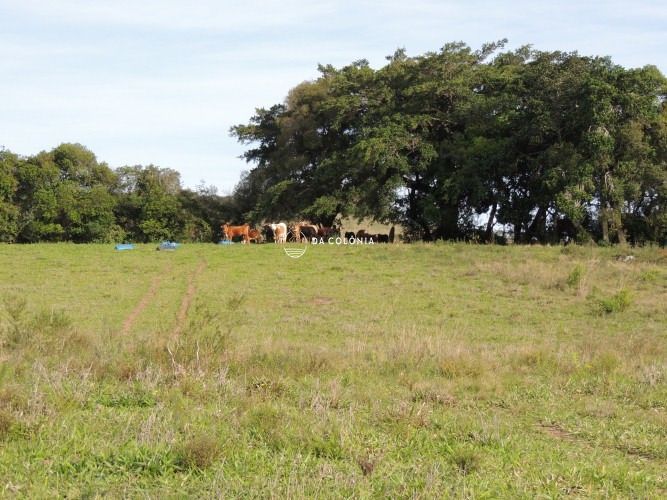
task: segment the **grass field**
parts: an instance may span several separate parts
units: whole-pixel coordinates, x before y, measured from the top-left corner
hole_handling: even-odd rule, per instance
[[[0,246],[0,497],[94,496],[397,497],[657,497],[667,495],[667,254],[666,250],[571,247],[503,247],[464,245],[311,246],[301,260],[288,259],[276,245],[186,245],[174,252],[156,252],[152,244],[122,253],[104,245]],[[616,257],[630,253],[636,258],[626,263]]]

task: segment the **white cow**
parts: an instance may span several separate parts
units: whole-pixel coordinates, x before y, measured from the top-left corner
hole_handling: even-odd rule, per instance
[[[287,227],[285,223],[277,223],[279,224],[272,223],[270,226],[274,234],[274,241],[277,245],[279,243],[283,244],[286,243],[287,235]]]

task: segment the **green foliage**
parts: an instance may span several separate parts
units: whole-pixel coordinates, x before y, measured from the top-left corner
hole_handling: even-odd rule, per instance
[[[19,226],[19,215],[20,213],[18,207],[14,206],[13,204],[0,201],[0,243],[11,243],[15,241],[18,234]]]
[[[584,276],[584,268],[578,264],[573,269],[568,276],[566,282],[569,287],[574,288],[579,287],[581,283]]]
[[[0,344],[0,461],[5,496],[37,498],[96,496],[123,497],[316,497],[336,495],[352,498],[454,497],[497,498],[588,497],[657,498],[665,490],[664,465],[667,458],[663,412],[667,377],[667,305],[664,300],[665,252],[656,246],[634,248],[632,265],[616,261],[617,250],[592,246],[494,246],[457,243],[364,246],[314,246],[296,263],[274,245],[214,247],[208,244],[185,245],[176,253],[156,253],[152,244],[138,244],[133,252],[116,254],[108,245],[5,245],[0,253],[0,280],[7,298],[0,302],[0,330],[14,322],[25,335],[17,344]],[[616,292],[620,282],[631,295],[631,306],[617,314],[591,314],[591,304],[613,292],[571,293],[559,286],[578,267],[585,270],[585,282]],[[205,260],[206,270],[193,274]]]
[[[52,309],[49,311],[41,311],[34,316],[31,321],[34,330],[51,335],[56,335],[61,334],[71,328],[73,324],[71,317],[66,312],[61,310]]]
[[[609,58],[580,56],[577,52],[539,51],[526,47],[505,51],[506,39],[473,50],[463,42],[445,44],[439,51],[409,57],[404,50],[396,51],[382,68],[374,69],[363,59],[342,67],[320,66],[318,79],[299,84],[289,91],[284,103],[257,110],[247,123],[232,127],[231,134],[250,148],[243,155],[253,168],[243,174],[232,196],[223,197],[204,184],[193,190],[183,189],[177,170],[155,166],[126,166],[112,170],[83,145],[66,143],[28,158],[0,150],[0,242],[74,241],[89,242],[182,240],[203,242],[218,240],[220,223],[307,219],[329,226],[340,215],[402,223],[406,239],[500,241],[499,227],[517,243],[536,242],[555,243],[564,239],[607,244],[667,244],[667,80],[654,65],[631,69],[615,65]]]
[[[152,219],[147,219],[139,224],[139,228],[141,231],[143,241],[152,242],[175,239],[174,237],[175,233],[164,221]]]
[[[412,57],[398,50],[384,67],[373,71],[363,59],[341,68],[321,66],[319,79],[292,88],[284,104],[258,110],[248,124],[234,126],[231,131],[243,144],[253,144],[244,157],[256,165],[244,176],[234,192],[245,214],[255,219],[308,217],[318,221],[329,221],[339,214],[402,222],[412,239],[464,238],[494,240],[494,224],[510,227],[515,242],[560,240],[564,236],[581,241],[664,241],[667,167],[667,104],[667,79],[653,66],[629,70],[613,64],[608,58],[584,57],[574,53],[536,51],[526,47],[503,53],[505,39],[474,52],[463,43],[446,44],[440,51]],[[485,227],[477,227],[477,217],[488,218]]]
[[[32,330],[30,327],[26,310],[27,304],[27,300],[23,296],[15,294],[3,296],[2,304],[4,315],[4,320],[0,325],[0,332],[2,336],[0,340],[2,344],[12,347],[16,347],[30,342],[32,337]]]
[[[116,450],[98,454],[87,453],[82,456],[75,456],[58,463],[56,468],[58,475],[65,478],[79,477],[89,477],[97,475],[116,474],[123,475],[132,474],[147,477],[158,477],[167,474],[172,474],[181,470],[180,457],[171,451],[165,450],[153,450],[145,447],[129,445]]]
[[[238,213],[231,199],[217,196],[214,188],[202,186],[195,192],[181,189],[179,172],[154,166],[122,167],[114,171],[104,163],[99,163],[91,151],[79,144],[62,144],[51,151],[24,158],[4,150],[0,151],[0,242],[21,242],[62,241],[108,243],[129,240],[143,242],[165,240],[212,241],[221,222],[236,217]]]
[[[156,405],[155,397],[150,393],[139,388],[135,388],[130,392],[122,392],[124,393],[111,392],[102,394],[96,399],[96,403],[106,407],[115,408],[130,408],[134,407],[143,408],[152,407]]]
[[[20,212],[18,208],[14,203],[14,199],[18,183],[15,175],[15,171],[19,161],[18,157],[3,149],[0,152],[0,242],[14,242],[17,236],[19,228],[19,216]]]
[[[625,311],[632,303],[632,297],[630,293],[627,289],[621,289],[619,292],[609,297],[598,299],[596,303],[601,313],[608,314]]]
[[[200,435],[191,438],[180,444],[176,449],[177,463],[185,469],[203,470],[209,467],[218,459],[221,454],[222,450],[220,445],[214,437],[207,435]]]
[[[14,423],[14,419],[11,414],[5,411],[0,410],[0,441],[2,441],[5,437],[9,435],[11,429]]]
[[[460,449],[451,450],[449,458],[461,474],[466,475],[476,471],[479,467],[480,458],[478,453],[473,450],[465,448],[458,448]]]

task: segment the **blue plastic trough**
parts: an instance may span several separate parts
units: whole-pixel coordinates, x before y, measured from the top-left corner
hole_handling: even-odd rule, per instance
[[[159,245],[158,250],[175,250],[179,245],[178,243],[170,241],[164,241]]]
[[[123,243],[125,244],[118,244],[115,246],[115,250],[121,251],[122,250],[130,250],[134,249],[134,245],[132,244],[127,244]]]
[[[218,244],[223,245],[228,245],[233,244],[233,241],[229,240],[220,240],[218,243]]]

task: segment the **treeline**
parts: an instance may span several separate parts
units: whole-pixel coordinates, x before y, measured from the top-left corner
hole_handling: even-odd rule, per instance
[[[566,236],[583,241],[646,243],[667,242],[667,81],[655,66],[627,70],[604,57],[584,57],[574,53],[536,51],[528,47],[504,52],[505,40],[474,50],[462,43],[447,44],[442,50],[411,58],[399,49],[382,68],[374,71],[364,59],[344,67],[320,66],[320,77],[293,87],[284,103],[257,110],[249,123],[235,126],[230,132],[249,147],[244,158],[255,165],[243,177],[233,193],[237,208],[248,220],[307,218],[329,224],[339,214],[403,223],[412,239],[469,239],[492,241],[502,228],[517,242],[557,241]]]
[[[0,150],[0,242],[72,241],[77,242],[119,242],[124,241],[145,242],[169,239],[180,241],[212,241],[219,237],[220,222],[239,216],[232,198],[219,196],[214,188],[203,185],[194,190],[182,189],[179,172],[154,166],[126,166],[114,170],[104,163],[98,162],[93,152],[78,144],[63,144],[50,151],[27,157],[23,157],[6,150]]]

